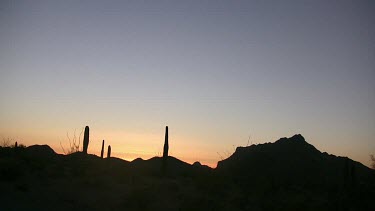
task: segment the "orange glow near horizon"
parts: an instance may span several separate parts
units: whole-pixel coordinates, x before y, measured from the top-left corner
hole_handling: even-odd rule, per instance
[[[139,158],[146,160],[158,156],[162,156],[164,140],[164,130],[156,131],[148,133],[130,133],[121,131],[109,130],[102,130],[94,128],[90,128],[90,141],[88,151],[89,154],[94,154],[100,157],[101,146],[103,138],[105,139],[104,157],[107,155],[107,147],[111,144],[112,152],[112,157],[117,157],[129,161]],[[186,137],[174,131],[172,126],[172,134],[170,128],[169,137],[169,142],[170,146],[169,155],[191,164],[198,161],[202,164],[215,168],[218,161],[231,155],[234,151],[236,146],[244,146],[244,143],[229,145],[214,146],[207,144],[196,144],[199,143],[205,143],[201,140],[195,141],[189,141],[192,137]],[[64,154],[62,147],[67,151],[69,147],[69,141],[65,134],[58,130],[47,130],[47,132],[41,133],[29,129],[20,132],[9,130],[10,132],[0,134],[2,138],[8,137],[14,141],[18,141],[19,144],[24,144],[28,146],[36,144],[47,144],[57,153]],[[353,159],[356,155],[351,153],[350,147],[344,147],[339,148],[329,145],[325,142],[311,141],[320,137],[305,137],[309,143],[314,145],[318,150],[339,156],[347,156]],[[361,159],[354,159],[370,167],[370,162],[366,155],[357,156]],[[253,140],[250,144],[257,144],[267,142],[274,142],[279,138],[265,139],[268,141],[257,141]],[[76,135],[78,139],[80,131],[76,129]],[[74,131],[68,134],[72,138]],[[82,151],[82,139],[79,146]]]
[[[139,158],[146,160],[156,156],[162,156],[164,140],[164,131],[157,133],[144,134],[140,133],[128,133],[120,131],[115,131],[95,130],[90,127],[90,141],[88,149],[88,153],[100,156],[101,148],[103,137],[105,141],[104,154],[105,158],[107,155],[107,149],[108,145],[111,145],[112,151],[112,157],[117,157],[129,161]],[[207,165],[215,169],[219,157],[217,153],[207,152],[208,151],[205,147],[197,148],[192,145],[187,144],[186,138],[172,134],[169,134],[170,146],[169,155],[191,164],[198,161],[203,165]],[[29,131],[22,133],[9,133],[8,137],[14,137],[13,140],[28,146],[36,144],[48,144],[56,153],[63,154],[67,152],[69,148],[69,140],[67,137],[66,133],[57,135],[52,130],[44,134],[40,134],[35,132]],[[67,132],[71,140],[73,139],[74,132]],[[77,141],[81,130],[77,130],[76,129],[76,135]],[[82,150],[82,144],[83,134],[82,132],[80,144],[80,150]]]

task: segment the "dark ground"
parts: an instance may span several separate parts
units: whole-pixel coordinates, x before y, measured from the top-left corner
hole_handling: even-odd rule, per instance
[[[213,169],[196,163],[191,165],[172,157],[168,158],[167,173],[161,174],[162,159],[157,157],[147,160],[137,159],[131,162],[116,158],[102,159],[94,155],[79,153],[64,155],[57,154],[47,145],[40,146],[36,145],[25,148],[0,147],[0,210],[375,210],[375,171],[359,163],[343,157],[339,157],[322,153],[306,142],[302,136],[298,135],[289,138],[282,138],[274,143],[270,143],[237,148],[233,155],[219,163],[217,168]]]

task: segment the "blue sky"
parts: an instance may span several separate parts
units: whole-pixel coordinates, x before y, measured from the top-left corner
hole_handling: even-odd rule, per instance
[[[60,151],[59,142],[66,142],[65,135],[88,125],[91,127],[93,143],[92,154],[100,151],[101,138],[113,144],[113,154],[129,159],[139,156],[148,157],[158,154],[162,147],[164,126],[170,125],[171,154],[188,161],[197,160],[211,164],[220,159],[217,153],[224,154],[235,146],[246,144],[249,134],[254,143],[274,141],[278,138],[300,133],[312,144],[322,151],[344,156],[369,164],[369,154],[375,154],[375,91],[375,18],[373,14],[375,3],[370,1],[14,1],[0,1],[0,136],[18,139],[28,145],[45,143]]]

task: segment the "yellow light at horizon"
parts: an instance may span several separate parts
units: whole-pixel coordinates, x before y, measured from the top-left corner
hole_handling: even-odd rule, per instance
[[[148,159],[157,156],[161,156],[163,152],[164,136],[164,129],[157,132],[143,133],[128,132],[111,130],[103,130],[90,128],[90,141],[88,151],[90,153],[100,156],[102,140],[105,139],[105,153],[107,150],[107,146],[111,145],[112,151],[112,155],[127,160],[132,160],[139,157],[143,159]],[[69,147],[69,142],[67,135],[67,133],[72,140],[74,135],[74,130],[70,131],[59,129],[44,129],[41,133],[41,129],[29,127],[22,131],[12,130],[8,130],[7,133],[1,133],[2,137],[10,137],[19,142],[28,146],[36,144],[47,144],[58,153],[63,154],[64,152],[62,146],[67,152]],[[172,133],[170,136],[170,155],[189,163],[192,163],[198,161],[211,166],[215,166],[217,158],[215,156],[207,158],[208,147],[202,146],[197,147],[196,144],[189,141],[190,137],[183,137],[182,135]],[[76,130],[76,136],[78,140],[80,130]],[[83,134],[81,134],[80,148],[82,148],[82,144]]]

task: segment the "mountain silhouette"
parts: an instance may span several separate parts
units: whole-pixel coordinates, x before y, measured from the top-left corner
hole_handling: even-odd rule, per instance
[[[247,182],[250,179],[254,181],[265,179],[275,185],[285,184],[302,185],[328,185],[332,186],[343,185],[357,185],[366,184],[370,182],[374,182],[374,170],[370,169],[362,164],[354,161],[346,157],[339,157],[325,153],[322,153],[313,146],[306,142],[303,136],[299,134],[289,138],[282,138],[274,143],[268,143],[237,148],[233,155],[224,160],[218,162],[217,171],[231,176],[237,179],[242,179]]]
[[[289,138],[282,138],[273,143],[269,143],[247,146],[249,147],[238,147],[234,153],[228,158],[218,162],[216,170],[219,175],[221,175],[235,185],[243,195],[251,195],[249,196],[259,195],[266,198],[262,203],[264,208],[272,210],[286,209],[311,210],[371,210],[372,204],[375,194],[375,171],[358,162],[352,160],[346,157],[338,157],[325,152],[323,153],[307,142],[302,135],[299,134]],[[266,203],[273,200],[274,204]]]
[[[129,161],[113,157],[105,158],[95,155],[78,152],[66,155],[57,154],[48,145],[36,145],[24,148],[0,147],[0,210],[194,210],[373,210],[373,200],[375,196],[375,171],[357,162],[345,157],[339,157],[321,152],[311,145],[300,134],[289,138],[282,138],[273,143],[269,143],[240,147],[228,158],[218,162],[217,168],[213,169],[198,162],[190,164],[171,156],[166,157],[168,165],[162,172],[163,157],[156,157],[146,160],[139,158]]]

